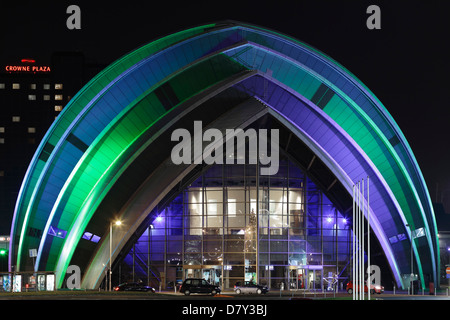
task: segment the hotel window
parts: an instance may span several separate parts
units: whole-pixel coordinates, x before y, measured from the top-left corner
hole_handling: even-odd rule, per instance
[[[56,84],[55,85],[55,90],[62,90],[63,88],[63,84],[58,83]]]
[[[55,105],[55,108],[54,108],[56,112],[58,112],[62,111],[62,107],[63,109],[62,105]]]
[[[5,89],[5,83],[0,83],[0,89]]]
[[[20,89],[20,84],[18,83],[13,83],[12,85],[12,89]]]
[[[13,116],[12,118],[12,122],[20,122],[20,116]]]
[[[44,84],[43,87],[44,90],[49,90],[50,88],[50,84]]]
[[[36,84],[30,84],[30,89],[32,90],[36,90]]]
[[[30,95],[32,94],[28,95],[28,100],[36,100],[36,95]]]
[[[63,95],[58,95],[60,94],[56,95],[55,96],[55,100],[63,100]]]
[[[43,98],[44,101],[49,101],[50,99],[50,95],[44,95]]]
[[[28,133],[36,133],[36,128],[34,127],[28,127]]]

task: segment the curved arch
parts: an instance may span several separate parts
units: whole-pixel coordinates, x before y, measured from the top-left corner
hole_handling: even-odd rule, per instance
[[[108,195],[112,187],[117,189],[122,175],[135,165],[141,153],[156,144],[158,137],[165,136],[173,123],[188,119],[195,108],[205,105],[207,101],[226,92],[229,98],[238,99],[241,112],[245,109],[242,103],[245,99],[255,99],[275,117],[279,117],[305,143],[318,155],[351,194],[351,182],[370,175],[374,184],[371,208],[374,230],[385,252],[396,280],[400,285],[400,274],[410,270],[408,253],[412,244],[423,286],[426,274],[437,284],[439,259],[436,225],[429,195],[422,175],[409,145],[395,122],[381,103],[356,77],[326,55],[290,37],[258,27],[234,22],[228,22],[197,27],[162,38],[138,49],[118,60],[87,84],[66,107],[43,140],[31,163],[19,194],[11,232],[11,265],[17,265],[17,270],[34,269],[57,270],[59,285],[86,228],[94,216],[111,217],[113,213],[98,210],[102,203],[111,201]],[[91,269],[98,277],[100,270],[92,267],[97,255],[105,257],[100,245],[91,251]],[[425,230],[425,237],[413,241],[408,225]],[[410,242],[391,244],[388,239],[402,233],[409,234]],[[204,108],[205,116],[211,121],[219,119],[222,113],[212,108]],[[39,247],[36,265],[26,258],[27,248]],[[64,239],[47,235],[53,227],[68,233]],[[129,230],[136,230],[140,221],[149,211],[145,208]],[[153,165],[153,175],[166,160],[161,156]],[[30,228],[42,231],[42,238],[36,238],[29,234]],[[143,177],[133,188],[143,188]],[[103,244],[109,232],[103,230]],[[89,280],[90,285],[97,285],[97,280]],[[126,237],[119,232],[116,237]],[[229,87],[234,90],[230,97]]]

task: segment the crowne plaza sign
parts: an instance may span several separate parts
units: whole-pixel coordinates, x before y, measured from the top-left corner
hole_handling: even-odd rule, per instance
[[[21,59],[22,64],[12,65],[6,65],[4,68],[5,71],[9,73],[47,73],[51,72],[51,70],[50,66],[42,65],[44,66],[35,65],[36,61],[37,60],[31,59]]]
[[[50,66],[45,66],[25,65],[6,65],[5,67],[5,71],[8,72],[17,72],[36,73],[46,73],[51,72],[51,70]]]

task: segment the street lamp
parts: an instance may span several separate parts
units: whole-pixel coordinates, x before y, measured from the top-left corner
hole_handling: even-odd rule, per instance
[[[119,226],[123,223],[119,220],[110,223],[110,249],[109,268],[109,291],[111,291],[112,275],[112,237],[113,224],[117,226]]]

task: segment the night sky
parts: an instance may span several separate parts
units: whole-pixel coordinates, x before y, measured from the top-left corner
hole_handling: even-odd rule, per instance
[[[449,17],[450,1],[338,1],[232,1],[140,1],[130,0],[121,2],[101,1],[15,1],[9,4],[2,0],[0,4],[0,66],[19,62],[21,58],[35,58],[39,64],[49,63],[53,51],[82,51],[88,61],[108,64],[140,46],[160,37],[186,28],[222,20],[236,20],[269,28],[294,37],[313,46],[338,61],[359,78],[384,104],[405,135],[415,155],[426,181],[433,201],[442,196],[450,212],[450,176],[449,123],[450,115],[448,99],[450,67],[450,21]],[[71,3],[81,7],[81,30],[69,30],[66,26],[67,15],[66,10]],[[381,30],[369,30],[366,26],[367,15],[366,10],[371,3],[381,7]]]

